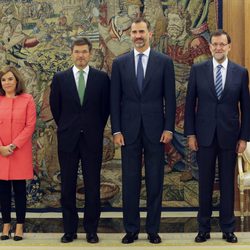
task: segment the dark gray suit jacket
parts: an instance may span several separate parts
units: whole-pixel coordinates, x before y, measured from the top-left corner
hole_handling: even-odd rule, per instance
[[[51,87],[50,100],[50,105],[53,116],[58,128],[58,144],[59,150],[67,152],[72,152],[80,138],[80,132],[84,131],[86,142],[90,149],[101,152],[103,143],[102,141],[104,128],[106,124],[109,115],[110,107],[109,101],[110,97],[110,81],[107,74],[94,68],[90,67],[84,98],[83,105],[81,105],[73,73],[72,68],[65,71],[56,73],[53,78]]]
[[[212,143],[215,133],[217,133],[218,142],[221,147],[227,149],[236,149],[236,142],[240,139],[249,141],[250,131],[250,102],[248,85],[249,81],[248,76],[248,71],[241,66],[230,61],[228,63],[225,86],[220,100],[217,99],[214,83],[213,68],[212,60],[210,60],[199,64],[193,65],[191,70],[186,99],[185,118],[185,135],[196,135],[198,144],[202,146],[208,146]]]
[[[138,86],[135,72],[134,51],[132,51],[114,60],[112,68],[111,85],[111,116],[112,132],[122,132],[125,140],[125,144],[131,144],[136,140],[142,124],[149,140],[154,143],[159,143],[161,135],[164,130],[174,131],[176,105],[175,88],[175,79],[173,62],[169,57],[163,54],[156,52],[151,49],[147,66],[146,73],[143,85],[142,93],[140,93]]]

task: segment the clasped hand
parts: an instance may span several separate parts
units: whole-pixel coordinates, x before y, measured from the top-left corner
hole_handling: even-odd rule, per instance
[[[10,145],[6,145],[8,146],[0,146],[0,154],[5,157],[6,157],[13,154],[14,151],[13,150]]]

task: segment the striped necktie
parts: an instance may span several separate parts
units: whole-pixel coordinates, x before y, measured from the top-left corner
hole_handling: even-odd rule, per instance
[[[78,87],[78,92],[81,105],[83,104],[84,94],[85,90],[85,86],[84,71],[82,70],[79,71]]]
[[[144,77],[144,72],[142,62],[142,58],[144,54],[142,53],[138,54],[139,59],[138,57],[137,72],[137,79],[138,87],[140,91],[141,94],[142,90]]]
[[[216,92],[218,100],[219,99],[221,98],[222,90],[223,92],[222,80],[222,76],[221,69],[223,66],[219,64],[216,68],[217,68],[216,74],[215,87]]]

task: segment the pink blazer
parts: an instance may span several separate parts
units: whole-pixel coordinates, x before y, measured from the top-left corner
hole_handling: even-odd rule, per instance
[[[12,155],[6,157],[0,156],[0,180],[8,180],[31,179],[33,178],[32,149],[32,135],[34,131],[36,122],[36,110],[34,101],[32,96],[26,93],[17,96],[14,98],[8,98],[4,96],[0,96],[0,146],[3,145],[15,144],[17,147]]]

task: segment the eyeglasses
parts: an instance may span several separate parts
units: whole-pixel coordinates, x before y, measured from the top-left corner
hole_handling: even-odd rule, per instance
[[[223,48],[229,44],[221,43],[212,43],[211,45],[214,47],[219,47]]]

